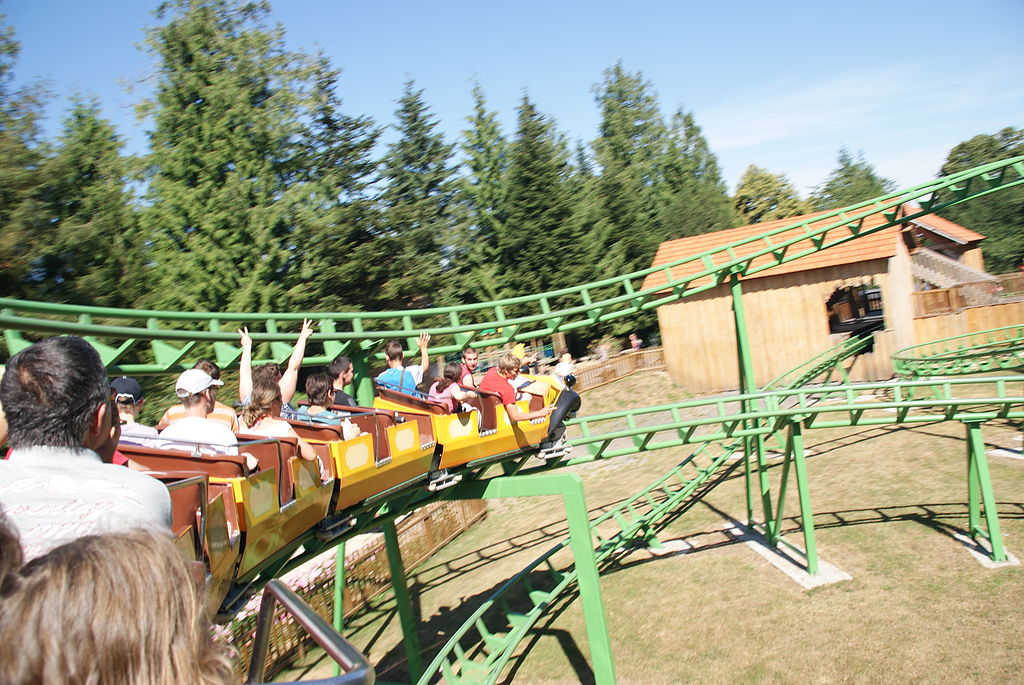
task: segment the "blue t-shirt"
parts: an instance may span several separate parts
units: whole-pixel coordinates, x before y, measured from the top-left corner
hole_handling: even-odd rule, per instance
[[[286,418],[293,418],[304,421],[329,425],[340,425],[342,420],[342,416],[332,411],[327,410],[311,415],[308,406],[302,405],[295,411],[289,414]],[[345,417],[349,414],[344,413]]]
[[[395,390],[419,397],[425,396],[415,388],[422,379],[422,370],[420,366],[416,365],[412,365],[404,368],[390,368],[377,376],[376,380],[386,387]]]

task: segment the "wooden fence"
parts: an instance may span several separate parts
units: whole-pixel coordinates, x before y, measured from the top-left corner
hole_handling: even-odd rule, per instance
[[[577,364],[575,375],[577,380],[575,390],[580,391],[589,390],[623,378],[641,370],[656,370],[665,368],[663,348],[658,347],[633,351],[626,351],[602,361],[592,360]]]
[[[484,500],[461,500],[428,504],[395,524],[403,562],[407,572],[421,563],[470,526],[486,517],[487,506]],[[347,555],[345,563],[344,615],[348,616],[365,606],[375,597],[391,587],[391,576],[382,535],[378,540]],[[285,576],[284,580],[304,601],[329,622],[333,621],[335,553],[330,551]],[[301,657],[311,640],[288,614],[279,614],[274,621],[267,658],[267,678],[291,665],[296,656]],[[228,625],[218,630],[218,639],[229,641],[237,651],[235,662],[236,673],[243,679],[248,670],[259,607],[260,596],[256,596]]]
[[[967,307],[996,306],[1024,300],[1024,273],[997,275],[997,280],[963,284],[952,288],[923,291],[912,293],[914,318],[958,313]]]

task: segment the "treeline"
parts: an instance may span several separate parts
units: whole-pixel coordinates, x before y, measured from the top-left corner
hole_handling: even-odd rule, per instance
[[[459,139],[446,142],[420,88],[408,81],[395,111],[394,142],[381,147],[382,124],[345,111],[338,89],[338,73],[325,56],[286,50],[281,29],[269,26],[267,4],[231,0],[172,0],[163,4],[145,42],[158,63],[156,91],[140,110],[152,120],[147,154],[137,158],[123,155],[121,139],[94,99],[75,98],[56,141],[41,141],[39,127],[43,89],[12,90],[18,45],[12,28],[0,26],[0,289],[5,296],[58,302],[172,310],[241,311],[337,311],[399,309],[469,303],[560,288],[648,267],[660,241],[850,204],[893,189],[861,156],[841,149],[836,170],[806,199],[783,176],[750,165],[730,198],[715,157],[691,112],[680,109],[665,121],[652,84],[620,63],[608,68],[594,90],[601,123],[593,142],[570,141],[526,94],[517,107],[515,131],[504,132],[479,85],[473,91],[475,106]],[[1024,190],[1015,188],[951,213],[950,217],[991,236],[985,246],[992,270],[1013,270],[1024,255]],[[942,174],[1024,152],[1024,130],[1007,129],[967,141],[952,150]],[[592,334],[621,333],[644,324],[633,321]]]

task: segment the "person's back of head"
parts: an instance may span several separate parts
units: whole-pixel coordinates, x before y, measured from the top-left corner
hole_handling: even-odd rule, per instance
[[[254,383],[249,403],[241,408],[240,419],[250,428],[261,419],[265,417],[276,418],[280,410],[282,402],[280,387],[275,383],[271,383],[264,380]]]
[[[282,375],[280,367],[276,364],[272,363],[267,363],[256,366],[252,370],[252,381],[254,385],[261,382],[276,384],[280,381]]]
[[[3,597],[17,588],[17,575],[24,558],[20,540],[16,530],[0,509],[0,605]]]
[[[216,363],[209,359],[201,358],[194,363],[192,368],[200,369],[207,373],[212,378],[215,380],[220,380],[221,376],[221,369]]]
[[[305,391],[310,404],[315,406],[328,407],[333,403],[333,377],[325,373],[318,373],[307,376],[305,387]]]
[[[99,406],[107,407],[110,391],[104,366],[96,350],[85,340],[71,335],[46,339],[28,347],[11,357],[0,385],[0,400],[8,421],[9,443],[12,448],[40,446],[65,447],[92,446],[85,444]]]
[[[142,406],[144,399],[142,388],[136,379],[124,375],[110,382],[111,391],[119,414],[127,414],[133,417],[137,416]]]
[[[438,391],[443,391],[451,385],[459,382],[462,368],[460,362],[450,362],[445,367],[442,376],[438,381],[437,388]]]
[[[56,548],[21,568],[6,588],[0,618],[0,682],[15,685],[35,683],[102,683],[106,685],[169,685],[173,683],[223,684],[234,680],[230,663],[223,650],[212,641],[202,596],[190,571],[168,536],[142,530],[128,532],[86,536]]]
[[[223,385],[222,381],[213,378],[204,370],[197,368],[192,368],[181,373],[176,381],[175,392],[185,409],[191,409],[205,403],[207,411],[212,410],[214,402],[212,394],[217,386]]]
[[[386,357],[389,362],[404,360],[404,351],[401,343],[396,340],[390,340],[386,343],[384,351]]]

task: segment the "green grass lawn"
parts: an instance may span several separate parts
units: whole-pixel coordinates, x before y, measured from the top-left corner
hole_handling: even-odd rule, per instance
[[[740,470],[662,531],[661,540],[687,540],[694,551],[659,557],[639,548],[602,573],[601,584],[619,683],[744,682],[983,683],[1024,682],[1024,653],[1017,630],[1024,622],[1024,567],[983,568],[952,535],[966,528],[967,496],[964,427],[957,423],[938,422],[918,425],[805,431],[810,487],[820,557],[850,574],[853,579],[806,591],[746,547],[721,532],[727,517],[745,517],[744,485]],[[467,531],[410,575],[426,663],[467,615],[496,588],[565,535],[564,512],[557,498],[491,500],[489,518]],[[581,602],[570,596],[539,621],[505,681],[519,683],[592,683]],[[630,496],[688,454],[683,449],[618,458],[575,468],[582,478],[593,515]],[[388,595],[350,621],[345,634],[377,664],[378,681],[408,680],[394,600]],[[663,372],[645,372],[584,394],[584,414],[689,399]],[[1024,556],[1024,461],[994,456],[989,461],[1007,551]],[[988,445],[1021,450],[1019,428],[1002,422],[985,426]],[[309,654],[304,666],[281,679],[324,677],[331,668],[317,652]],[[802,544],[793,484],[784,520],[788,539]]]

